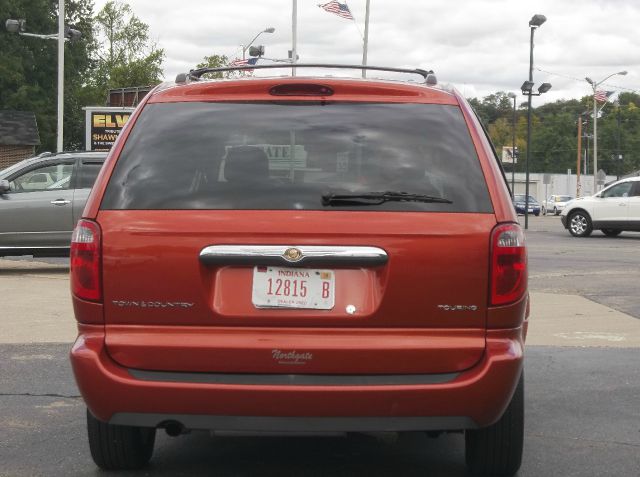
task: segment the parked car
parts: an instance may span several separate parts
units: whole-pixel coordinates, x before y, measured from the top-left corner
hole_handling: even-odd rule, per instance
[[[640,231],[640,177],[637,176],[617,181],[596,194],[591,196],[578,198],[566,204],[561,216],[562,225],[575,237],[588,237],[594,230],[601,230],[604,235],[611,237],[617,236],[624,231]]]
[[[526,246],[499,162],[476,115],[460,93],[434,85],[431,72],[399,69],[403,74],[426,76],[425,83],[320,76],[270,77],[199,81],[199,74],[221,70],[202,69],[152,90],[135,110],[107,161],[73,235],[71,258],[72,293],[79,334],[70,355],[77,384],[86,403],[89,445],[94,462],[104,469],[142,468],[151,457],[157,428],[173,436],[197,429],[217,433],[317,433],[391,431],[464,431],[467,464],[474,473],[512,475],[520,466],[523,441],[523,351],[528,311]]]
[[[574,199],[574,197],[567,195],[551,195],[542,203],[542,211],[543,215],[547,215],[547,213],[551,213],[554,215],[559,215],[565,207],[566,203]]]
[[[526,209],[526,194],[514,194],[513,204],[517,213],[520,214],[524,214]],[[528,204],[528,213],[537,216],[539,216],[541,212],[541,206],[533,196],[529,195]]]
[[[94,181],[106,157],[106,152],[66,152],[56,154],[46,153],[20,162],[0,172],[0,256],[23,255],[46,256],[64,256],[69,254],[72,231],[81,214]]]

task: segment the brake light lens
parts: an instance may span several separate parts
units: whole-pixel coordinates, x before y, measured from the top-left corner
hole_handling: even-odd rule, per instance
[[[334,94],[333,89],[327,86],[318,84],[310,84],[304,83],[302,84],[292,83],[273,86],[268,93],[275,96],[329,96]]]
[[[71,291],[77,297],[85,300],[94,301],[102,301],[101,268],[101,231],[99,226],[96,222],[82,219],[78,223],[73,233],[71,242],[70,259]]]
[[[496,227],[492,234],[491,242],[492,246],[491,257],[491,286],[490,301],[491,305],[504,305],[518,301],[523,296],[527,289],[528,276],[527,271],[527,256],[524,233],[518,224],[504,224]]]

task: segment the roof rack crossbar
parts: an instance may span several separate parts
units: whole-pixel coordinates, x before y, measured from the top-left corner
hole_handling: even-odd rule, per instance
[[[289,63],[286,64],[278,64],[225,67],[209,68],[210,67],[192,70],[187,74],[179,74],[175,82],[184,82],[187,78],[193,80],[199,80],[201,76],[207,73],[211,73],[263,69],[288,68],[317,68],[340,69],[354,69],[370,71],[382,71],[415,74],[422,76],[427,84],[437,84],[433,70],[396,68],[392,67],[364,66],[360,65],[300,63],[293,64]]]

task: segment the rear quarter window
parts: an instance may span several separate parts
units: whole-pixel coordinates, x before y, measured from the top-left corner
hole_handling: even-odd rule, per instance
[[[283,101],[279,102],[225,103],[207,102],[148,104],[136,122],[117,162],[101,205],[103,209],[140,209],[144,210],[201,209],[387,210],[392,211],[492,212],[488,191],[468,129],[458,106],[445,105]],[[322,206],[322,194],[352,194],[392,191],[431,195],[448,199],[452,203],[388,202],[364,207],[358,205]]]

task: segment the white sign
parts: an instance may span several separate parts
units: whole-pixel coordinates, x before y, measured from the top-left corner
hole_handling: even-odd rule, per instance
[[[276,308],[321,309],[328,310],[334,308],[335,298],[335,273],[331,270],[326,270],[299,268],[256,266],[253,271],[252,304],[259,308]]]
[[[502,151],[502,157],[501,159],[502,163],[513,163],[517,164],[517,158],[514,159],[513,154],[513,147],[503,146]]]

